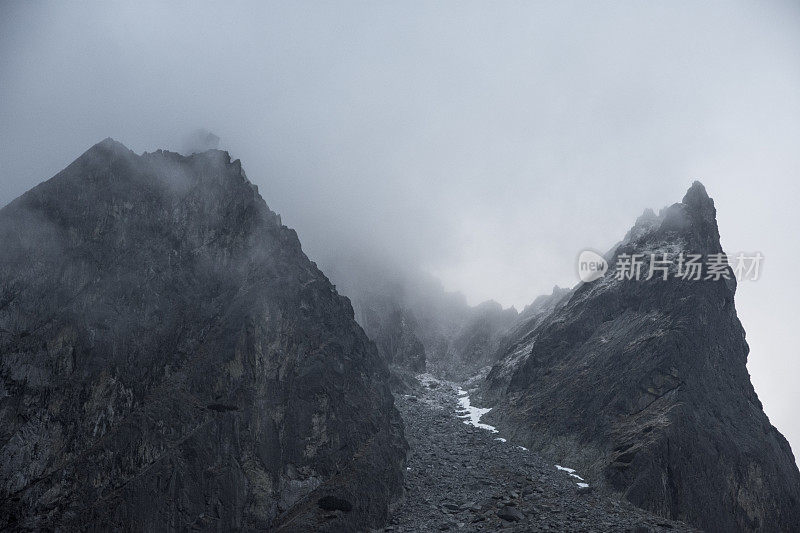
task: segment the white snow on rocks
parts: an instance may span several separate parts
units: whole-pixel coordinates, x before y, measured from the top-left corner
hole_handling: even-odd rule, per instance
[[[491,408],[480,408],[471,405],[469,397],[465,391],[459,388],[458,393],[459,397],[458,400],[461,407],[459,411],[463,414],[457,415],[461,418],[466,418],[465,424],[469,424],[482,429],[488,430],[494,433],[499,431],[493,426],[486,424],[480,422],[480,418],[491,410]]]
[[[458,399],[459,406],[456,411],[458,417],[464,419],[464,423],[482,429],[487,430],[493,433],[498,433],[498,430],[493,426],[480,422],[481,417],[492,409],[490,408],[481,408],[472,406],[467,391],[449,382],[444,382],[436,378],[432,375],[427,373],[416,376],[426,388],[435,388],[443,386],[456,390]],[[580,481],[576,483],[579,488],[588,488],[589,484],[584,482],[584,479],[576,473],[575,469],[566,467],[556,464],[555,466],[558,470],[566,472],[570,476]],[[498,436],[494,440],[504,443],[508,442],[506,438]],[[517,446],[519,450],[528,451],[524,446]]]
[[[570,476],[576,478],[581,481],[576,483],[580,488],[585,488],[589,487],[589,484],[584,482],[583,483],[584,479],[580,476],[576,474],[574,469],[566,467],[556,464],[555,467],[559,470],[567,472]]]

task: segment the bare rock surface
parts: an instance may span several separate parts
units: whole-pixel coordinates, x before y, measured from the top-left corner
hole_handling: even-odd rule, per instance
[[[186,157],[167,152],[138,155],[109,138],[90,149],[67,168],[0,210],[0,491],[0,530],[25,530],[234,531],[272,528],[280,531],[355,530],[382,525],[390,503],[401,495],[406,443],[389,388],[387,367],[354,319],[352,308],[302,251],[296,232],[282,225],[246,177],[239,161],[216,149]]]
[[[681,277],[680,257],[700,256],[700,264],[709,265],[714,255],[722,253],[714,203],[699,182],[695,182],[681,201],[656,214],[649,210],[639,219],[622,242],[606,255],[612,270],[622,256],[639,254],[643,261],[640,278],[620,279],[611,272],[596,281],[581,284],[567,294],[556,292],[516,326],[503,344],[505,353],[490,371],[482,387],[483,400],[494,407],[487,420],[514,440],[555,460],[567,462],[594,479],[596,485],[618,492],[633,503],[661,515],[678,519],[709,531],[800,531],[800,474],[788,442],[769,421],[751,383],[746,366],[749,348],[733,302],[737,283],[730,268],[723,265],[724,276],[711,276],[706,267],[698,279]],[[667,265],[666,280],[661,272],[647,280],[652,254]]]
[[[524,449],[497,433],[465,423],[464,394],[456,384],[424,375],[420,384],[397,397],[397,403],[405,421],[407,438],[410,446],[404,500],[392,514],[386,527],[380,531],[407,532],[430,531],[572,531],[616,532],[695,531],[686,525],[649,514],[627,502],[595,492],[585,493],[577,483],[589,484],[593,480],[580,478],[567,467],[558,468],[535,453]]]

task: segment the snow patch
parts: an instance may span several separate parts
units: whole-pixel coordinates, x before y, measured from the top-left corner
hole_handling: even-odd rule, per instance
[[[581,481],[576,483],[578,487],[585,488],[589,487],[589,484],[584,482],[584,479],[576,473],[575,469],[564,467],[560,465],[556,464],[555,467],[559,470],[567,472],[570,476],[577,479]]]
[[[480,408],[471,405],[469,397],[466,392],[459,388],[458,390],[460,410],[463,414],[457,415],[461,418],[466,418],[465,423],[481,429],[484,429],[495,433],[499,431],[493,426],[486,424],[480,422],[480,418],[491,410],[491,408]]]
[[[498,441],[503,442],[503,443],[507,442],[507,439],[500,437],[496,437],[495,440]]]

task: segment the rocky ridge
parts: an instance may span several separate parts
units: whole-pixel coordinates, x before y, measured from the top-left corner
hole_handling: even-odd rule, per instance
[[[709,531],[786,531],[800,529],[800,476],[789,444],[766,417],[746,371],[748,348],[734,305],[736,282],[729,267],[725,270],[728,278],[692,280],[677,277],[680,253],[708,256],[722,252],[714,204],[700,183],[695,182],[682,201],[658,213],[646,212],[619,245],[605,256],[613,267],[622,254],[643,254],[642,272],[648,272],[650,254],[671,257],[667,279],[619,279],[611,273],[557,297],[550,309],[520,322],[504,342],[505,355],[490,371],[482,387],[483,400],[496,407],[487,418],[509,437],[557,461],[566,461],[596,480],[598,488],[623,495],[632,503],[666,517],[679,519]]]

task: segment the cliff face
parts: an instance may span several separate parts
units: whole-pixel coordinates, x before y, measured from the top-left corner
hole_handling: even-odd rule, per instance
[[[352,308],[302,251],[296,233],[281,224],[227,153],[214,150],[188,157],[163,151],[138,156],[110,138],[91,149],[60,173],[0,210],[0,482],[0,529],[79,528],[89,523],[101,529],[154,530],[269,528],[296,530],[368,527],[384,520],[388,504],[400,494],[406,447],[401,423],[387,385],[388,371],[354,318]]]
[[[426,368],[426,351],[424,345],[417,335],[419,325],[413,314],[396,300],[389,297],[376,295],[373,297],[360,302],[357,319],[367,334],[375,343],[379,352],[386,362],[397,367],[415,372],[424,372]]]
[[[709,531],[787,531],[800,529],[800,476],[788,443],[769,422],[751,384],[746,367],[748,346],[734,307],[735,280],[690,280],[676,278],[676,253],[714,254],[721,252],[714,205],[699,182],[694,184],[681,203],[642,217],[626,237],[607,257],[612,270],[621,254],[646,254],[642,273],[647,273],[650,253],[669,253],[673,259],[667,279],[617,280],[611,270],[599,280],[581,285],[556,299],[553,307],[518,324],[504,344],[505,357],[488,373],[484,395],[497,406],[486,418],[512,437],[586,473],[592,481],[624,494],[631,502],[662,515],[683,520]]]

